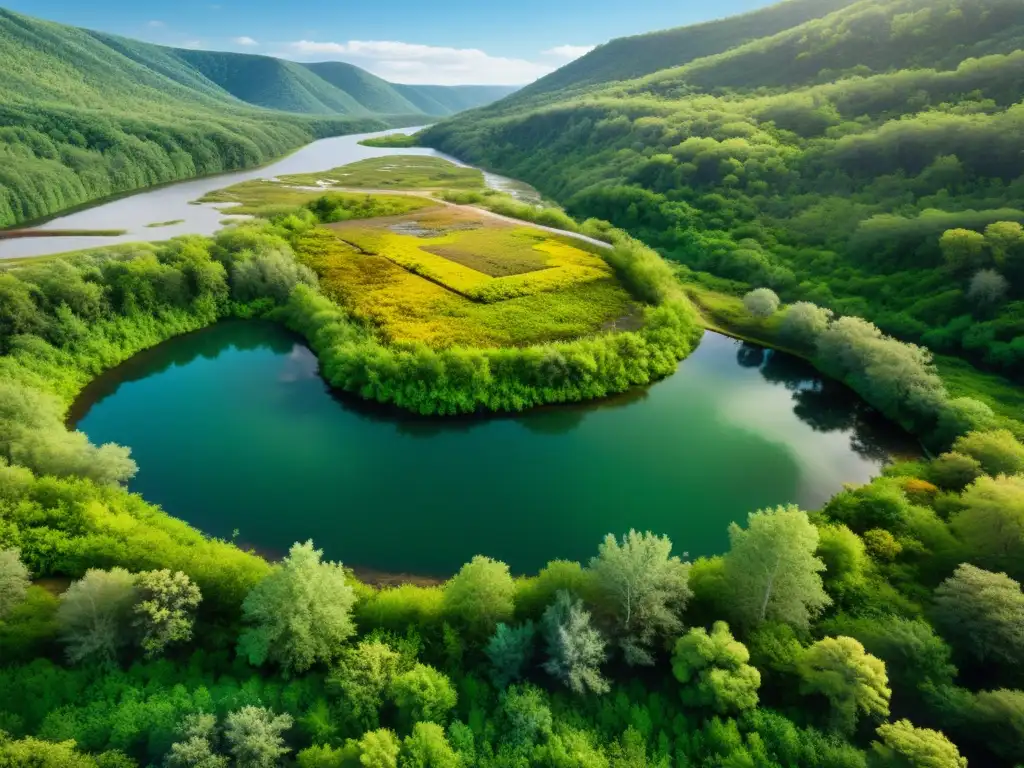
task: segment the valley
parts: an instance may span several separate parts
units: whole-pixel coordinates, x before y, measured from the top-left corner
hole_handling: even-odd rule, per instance
[[[473,9],[451,2],[387,6],[165,3],[39,1],[39,13],[96,30],[0,10],[0,468],[0,767],[76,768],[1013,768],[1024,762],[1024,345],[1024,74],[1024,9],[1019,0],[808,0],[616,5],[605,0]],[[686,25],[639,34],[653,18]]]

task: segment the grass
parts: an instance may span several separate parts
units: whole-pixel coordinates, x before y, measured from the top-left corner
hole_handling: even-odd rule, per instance
[[[398,233],[387,227],[359,225],[344,225],[338,228],[341,238],[362,252],[382,256],[414,273],[475,302],[494,303],[547,291],[558,291],[577,284],[612,277],[612,270],[603,260],[591,254],[549,237],[542,232],[524,227],[512,227],[481,219],[479,228],[469,231],[461,229],[425,237]],[[494,276],[505,250],[510,253],[511,267],[506,276]],[[443,256],[443,249],[450,249],[462,256],[458,261]],[[529,269],[524,269],[524,252],[530,255]],[[479,269],[465,265],[467,261],[473,262]],[[411,217],[408,224],[415,225],[417,218]],[[441,254],[431,249],[442,248]]]
[[[155,222],[144,225],[148,228],[157,228],[173,226],[179,224],[184,223],[185,219],[177,219],[161,222]]]
[[[414,197],[394,195],[368,195],[356,193],[332,192],[326,189],[302,189],[283,182],[263,180],[255,180],[240,183],[227,188],[208,193],[195,202],[233,204],[223,212],[238,215],[268,216],[304,205],[328,194],[341,200],[356,204],[372,203],[365,208],[375,216],[398,215],[435,206],[431,201]]]
[[[357,143],[365,146],[379,148],[408,148],[420,146],[417,136],[408,134],[397,133],[379,137],[366,139]]]
[[[128,243],[121,243],[37,256],[29,256],[0,259],[0,272],[26,265],[33,265],[57,260],[78,258],[98,254],[121,256],[128,258],[136,255],[141,251],[152,251],[155,247],[153,243],[140,241]]]
[[[637,306],[601,259],[540,232],[499,222],[479,214],[470,222],[471,212],[446,210],[411,216],[396,224],[422,224],[427,219],[429,237],[395,234],[396,221],[337,225],[330,229],[320,228],[302,237],[297,249],[300,258],[318,273],[322,290],[333,300],[378,329],[387,342],[421,341],[437,348],[458,345],[480,347],[523,346],[590,335],[637,317]],[[482,249],[491,263],[497,259],[503,242],[508,243],[512,260],[522,266],[524,243],[532,242],[538,257],[555,266],[497,278],[421,249],[439,240],[465,254],[472,250],[464,241],[487,244]],[[528,290],[512,290],[499,300],[481,287],[492,283],[508,288],[507,282],[545,275],[562,275],[569,271],[566,265],[593,271],[586,280],[573,279],[559,285],[546,283],[530,285]],[[450,269],[440,277],[464,289],[472,279],[484,297],[472,299],[435,279],[400,263],[394,252],[397,241],[403,252],[431,265],[435,270]],[[446,232],[440,225],[447,215],[451,226]]]
[[[480,170],[459,166],[437,157],[406,155],[395,155],[367,159],[327,171],[314,173],[287,175],[280,178],[283,183],[301,186],[308,186],[328,184],[341,187],[375,189],[428,189],[473,190],[485,188],[483,174]]]

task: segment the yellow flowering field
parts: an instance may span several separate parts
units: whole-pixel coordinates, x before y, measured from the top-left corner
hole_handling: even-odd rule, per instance
[[[481,220],[467,222],[452,214],[446,233],[435,211],[427,222],[409,216],[409,228],[428,234],[423,237],[393,232],[394,220],[374,226],[354,222],[314,230],[303,235],[297,244],[298,256],[318,274],[323,292],[355,315],[375,325],[388,341],[421,341],[438,348],[454,345],[483,347],[524,346],[553,340],[577,338],[613,327],[623,318],[636,316],[637,306],[602,259],[537,230]],[[474,243],[493,260],[500,252],[503,241],[521,269],[529,259],[534,270],[496,278],[424,249],[435,246],[465,251]]]

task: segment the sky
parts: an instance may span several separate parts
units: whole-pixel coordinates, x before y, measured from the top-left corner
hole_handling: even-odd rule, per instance
[[[609,39],[725,17],[771,4],[770,0],[212,0],[0,0],[0,5],[25,14],[171,46],[265,54],[300,61],[338,60],[353,63],[393,82],[424,84],[526,84],[565,64]]]

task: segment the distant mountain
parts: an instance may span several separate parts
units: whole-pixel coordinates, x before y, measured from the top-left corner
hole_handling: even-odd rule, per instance
[[[307,65],[265,56],[176,49],[53,23],[0,9],[0,227],[48,216],[95,199],[159,183],[260,164],[318,137],[420,124],[501,98],[513,88],[394,85],[351,65],[333,62]]]
[[[517,97],[527,98],[547,93],[636,78],[662,70],[683,65],[693,60],[723,52],[744,43],[790,29],[810,20],[822,17],[852,4],[857,0],[791,0],[780,4],[722,20],[616,39],[598,47],[591,52],[524,88]]]

